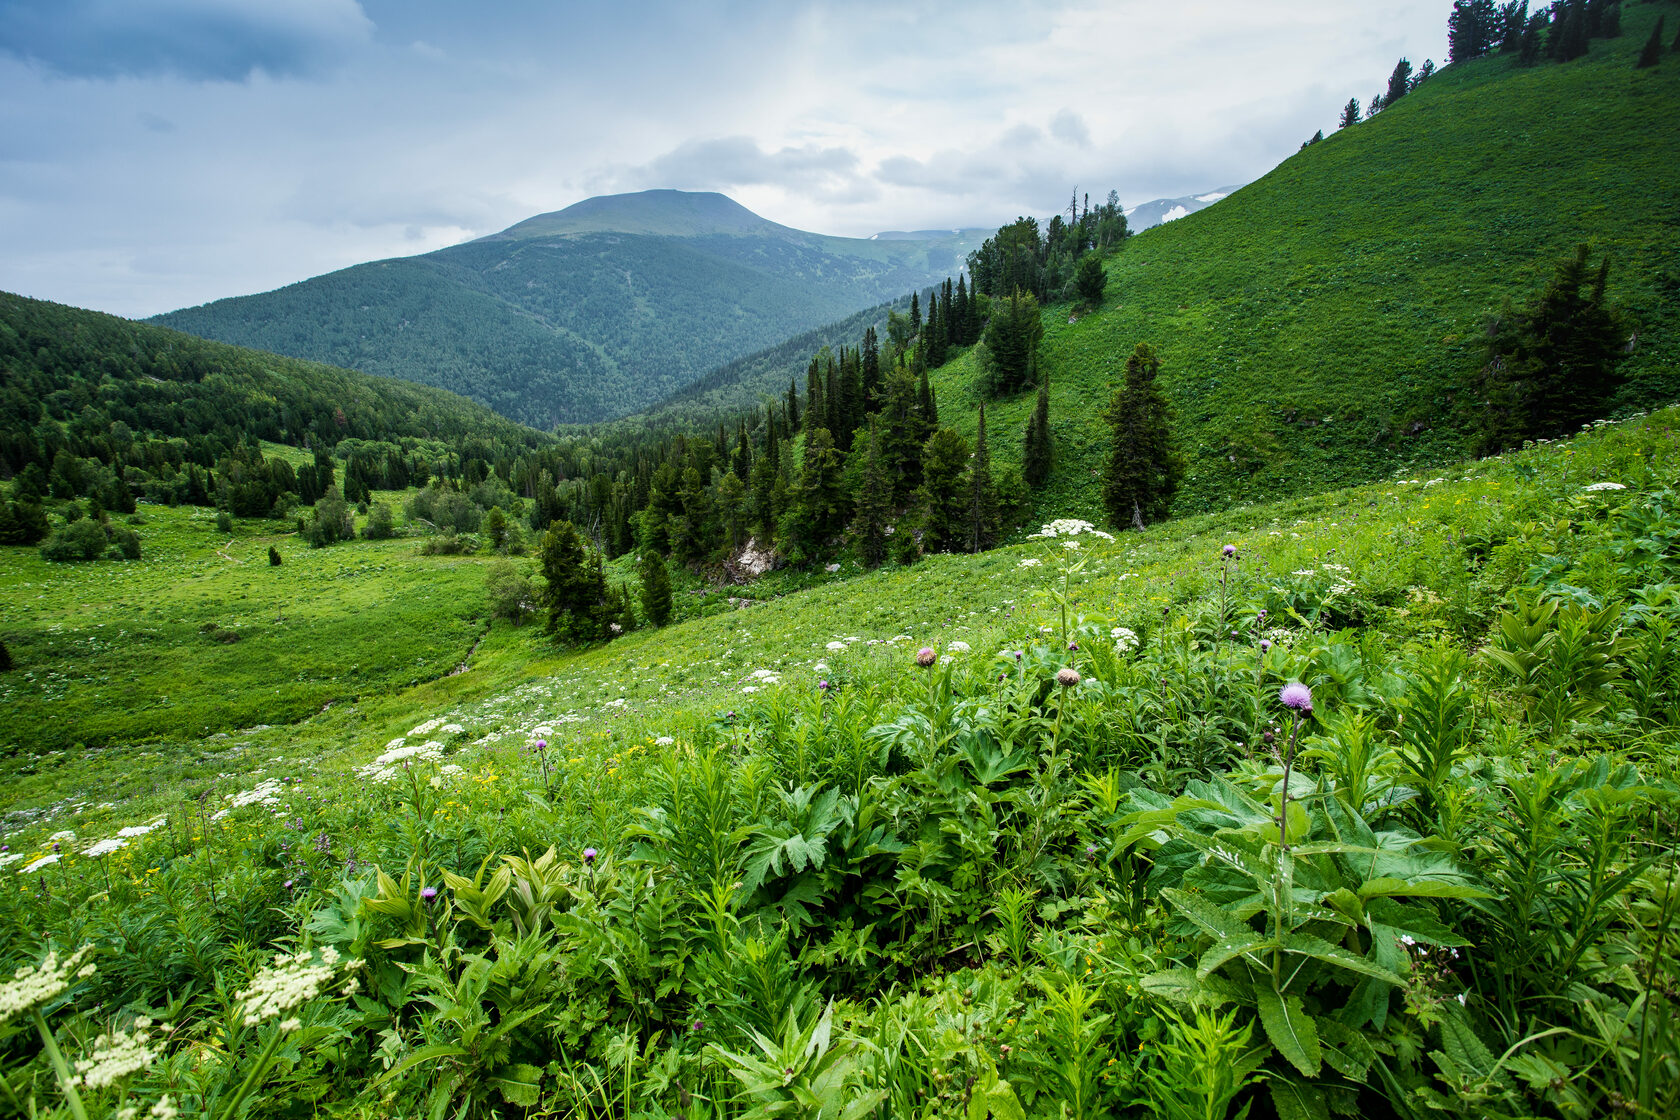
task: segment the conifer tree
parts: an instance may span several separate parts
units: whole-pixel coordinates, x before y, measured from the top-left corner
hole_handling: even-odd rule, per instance
[[[716,505],[718,521],[724,537],[724,542],[731,552],[738,550],[744,542],[749,518],[749,512],[746,505],[746,489],[741,480],[732,470],[724,473],[716,488]]]
[[[861,378],[865,403],[863,409],[865,414],[879,410],[884,399],[880,365],[880,355],[878,337],[874,327],[870,326],[866,329],[863,340],[861,359]]]
[[[1366,121],[1375,117],[1383,107],[1383,97],[1380,92],[1373,95],[1366,107]]]
[[[893,504],[902,506],[921,483],[921,450],[926,438],[917,398],[917,388],[908,371],[896,367],[888,374],[885,405],[882,411],[884,444],[883,453],[892,483]]]
[[[1643,48],[1636,64],[1636,68],[1646,68],[1656,65],[1660,60],[1663,50],[1664,17],[1660,16]]]
[[[837,445],[843,454],[849,452],[853,445],[855,432],[861,427],[868,408],[862,383],[860,355],[855,351],[843,350],[840,371],[841,426],[837,435]]]
[[[1033,488],[1041,487],[1048,479],[1053,461],[1053,450],[1049,426],[1049,379],[1047,375],[1040,382],[1035,407],[1029,419],[1023,447],[1023,479]]]
[[[920,306],[918,293],[912,292],[909,316],[909,338],[913,340],[919,337],[922,329],[922,314]]]
[[[281,566],[283,562],[281,556],[274,545],[270,545],[268,552],[268,561],[271,566]]]
[[[1617,368],[1625,358],[1626,327],[1618,313],[1608,306],[1605,294],[1609,265],[1607,257],[1596,271],[1589,268],[1589,247],[1581,245],[1574,256],[1561,261],[1545,290],[1519,310],[1508,303],[1491,330],[1488,361],[1482,376],[1486,403],[1481,451],[1500,451],[1525,438],[1550,437],[1574,431],[1580,424],[1597,418],[1623,380]]]
[[[956,285],[954,310],[952,318],[952,340],[954,345],[961,346],[969,345],[973,340],[971,333],[974,311],[966,283],[966,274],[959,274]]]
[[[967,442],[958,432],[941,427],[928,439],[923,452],[923,482],[918,492],[923,532],[921,543],[924,552],[952,551],[962,547],[965,536],[966,520],[964,475],[968,465],[970,454]]]
[[[1103,483],[1104,502],[1113,526],[1140,528],[1166,517],[1183,469],[1173,448],[1168,405],[1156,382],[1160,362],[1150,347],[1140,342],[1127,362],[1123,387],[1117,389],[1103,417],[1114,433]]]
[[[1340,119],[1339,128],[1344,129],[1359,123],[1361,118],[1361,108],[1357,98],[1351,98],[1344,108]]]
[[[938,427],[938,417],[936,397],[929,383],[927,366],[921,365],[917,400],[919,412],[925,429],[930,431]]]
[[[800,426],[800,413],[796,383],[791,377],[785,403],[785,416],[788,432],[798,431]]]
[[[12,656],[9,651],[4,642],[0,639],[0,672],[11,672],[14,668],[14,662]]]
[[[607,587],[598,557],[591,557],[574,525],[569,520],[554,522],[546,532],[539,550],[541,569],[545,582],[542,600],[547,613],[547,632],[567,641],[594,641],[604,636],[606,629],[605,615]]]
[[[872,417],[866,433],[867,447],[856,500],[852,532],[858,551],[866,566],[874,569],[886,559],[888,539],[886,531],[891,511],[892,481],[889,474],[880,425],[877,418]]]
[[[1461,62],[1480,57],[1488,52],[1492,44],[1499,16],[1493,0],[1455,0],[1448,24],[1449,58],[1451,62]]]
[[[1037,299],[1031,294],[1018,291],[1011,296],[994,299],[983,337],[985,352],[984,366],[988,390],[995,396],[1015,392],[1033,383],[1037,375],[1038,350],[1043,336],[1042,317]]]
[[[1384,96],[1384,105],[1389,106],[1409,92],[1412,67],[1408,59],[1402,57],[1391,74],[1386,92]]]
[[[979,412],[977,435],[968,471],[966,545],[968,552],[978,552],[992,547],[996,540],[998,529],[998,494],[991,475],[986,433],[984,407],[982,403]]]
[[[1106,275],[1099,257],[1092,252],[1081,257],[1075,272],[1075,287],[1082,301],[1093,308],[1101,303],[1106,285]]]
[[[926,352],[926,363],[929,367],[938,368],[945,363],[947,356],[947,345],[946,326],[941,316],[948,316],[948,309],[943,307],[936,290],[934,294],[930,296],[927,326],[924,331],[924,344]]]
[[[650,623],[656,627],[663,627],[668,623],[673,609],[673,595],[669,571],[663,559],[657,551],[647,550],[642,555],[639,566],[639,574],[641,582],[640,597],[644,614]]]
[[[827,430],[819,428],[808,433],[801,467],[797,500],[783,517],[784,537],[795,557],[802,560],[814,559],[826,550],[829,540],[839,532],[846,522],[846,499],[842,477],[843,462]]]

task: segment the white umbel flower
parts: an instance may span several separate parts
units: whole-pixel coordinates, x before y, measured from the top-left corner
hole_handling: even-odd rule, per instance
[[[76,1061],[73,1083],[95,1089],[107,1088],[128,1074],[148,1068],[157,1059],[157,1054],[148,1048],[149,1039],[142,1029],[132,1033],[114,1033],[101,1035],[95,1040],[89,1057]]]
[[[243,1002],[244,1026],[255,1026],[299,1006],[316,997],[334,978],[340,963],[340,955],[331,946],[320,950],[319,957],[308,949],[293,955],[277,955],[272,966],[264,969],[253,979],[251,985],[236,996]],[[296,1018],[288,1018],[282,1029],[295,1029]]]
[[[26,965],[16,970],[13,980],[0,985],[0,1024],[51,1001],[68,987],[73,977],[84,978],[94,972],[94,965],[81,963],[94,948],[88,944],[60,963],[56,950],[51,950],[39,965]]]

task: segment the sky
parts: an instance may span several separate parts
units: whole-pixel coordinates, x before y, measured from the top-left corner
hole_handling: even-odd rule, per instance
[[[1253,181],[1295,151],[1316,129],[1333,130],[1342,105],[1381,91],[1398,58],[1444,60],[1449,0],[967,0],[957,3],[644,0],[635,5],[549,0],[0,0],[0,289],[134,318],[272,288],[368,260],[422,253],[490,233],[589,196],[661,187],[719,191],[784,226],[858,237],[885,230],[983,226],[1056,213],[1076,188],[1098,202],[1114,189],[1125,206]]]

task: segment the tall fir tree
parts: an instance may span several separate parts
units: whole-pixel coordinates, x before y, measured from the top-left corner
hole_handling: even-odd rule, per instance
[[[958,550],[963,546],[966,523],[964,476],[968,466],[970,454],[967,442],[959,433],[947,428],[940,428],[928,440],[923,451],[923,482],[918,492],[922,521],[922,551],[927,552],[946,552]]]
[[[866,433],[867,447],[857,493],[852,531],[857,550],[865,565],[871,568],[877,567],[886,559],[888,542],[887,529],[890,519],[893,488],[887,465],[881,427],[877,418],[872,417]]]
[[[892,498],[894,506],[904,506],[921,482],[921,451],[926,438],[920,409],[917,402],[916,383],[907,370],[894,367],[887,376],[886,401],[882,411],[884,448],[883,453],[892,482]]]
[[[541,569],[545,582],[543,605],[547,613],[547,632],[566,641],[593,641],[605,636],[607,588],[599,558],[590,555],[574,525],[569,521],[557,521],[545,533],[539,552]]]
[[[1391,74],[1384,98],[1384,106],[1390,106],[1409,92],[1412,73],[1412,66],[1407,58],[1402,57]]]
[[[917,403],[919,412],[926,430],[931,431],[938,427],[938,416],[936,396],[930,385],[927,368],[924,363],[920,369]]]
[[[1636,64],[1636,68],[1647,68],[1656,65],[1661,59],[1663,52],[1664,17],[1660,16],[1650,36],[1643,47]]]
[[[1027,484],[1035,489],[1043,486],[1048,479],[1052,468],[1053,449],[1049,423],[1049,377],[1041,378],[1034,409],[1029,419],[1023,446],[1023,477]]]
[[[992,547],[996,540],[999,527],[999,505],[996,487],[991,477],[984,408],[982,403],[979,410],[977,433],[968,473],[966,547],[969,552],[978,552]]]
[[[1344,129],[1359,123],[1361,118],[1361,108],[1357,98],[1351,98],[1344,108],[1339,123],[1339,128]]]
[[[1112,429],[1112,443],[1103,481],[1104,503],[1113,526],[1139,528],[1167,517],[1183,469],[1172,444],[1170,409],[1157,383],[1159,360],[1149,345],[1139,343],[1126,365],[1124,384],[1116,390],[1103,418]]]
[[[870,326],[866,329],[863,340],[861,359],[861,376],[866,404],[865,413],[879,411],[884,400],[878,336],[874,327]]]
[[[839,533],[846,521],[846,496],[843,483],[843,462],[827,429],[818,428],[808,432],[801,466],[797,499],[783,517],[783,537],[791,554],[798,560],[810,561],[825,553],[830,539]]]
[[[641,556],[639,571],[641,583],[640,596],[644,614],[650,623],[656,627],[663,627],[669,622],[674,606],[671,580],[667,566],[658,552],[649,550]]]
[[[909,336],[912,341],[920,336],[922,326],[922,314],[918,293],[912,291],[909,315]]]

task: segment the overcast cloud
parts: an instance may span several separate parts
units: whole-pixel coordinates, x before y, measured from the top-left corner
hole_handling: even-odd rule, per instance
[[[1115,188],[1126,205],[1249,181],[1267,172],[1317,128],[1333,129],[1341,104],[1380,91],[1397,58],[1443,60],[1449,0],[1112,0],[1108,3],[643,3],[637,6],[509,1],[473,7],[433,0],[0,0],[0,289],[135,317],[270,288],[369,259],[423,252],[482,235],[595,194],[659,187],[723,191],[772,221],[824,233],[863,236],[882,230],[996,225],[1022,214],[1053,214],[1075,186],[1098,200]]]

